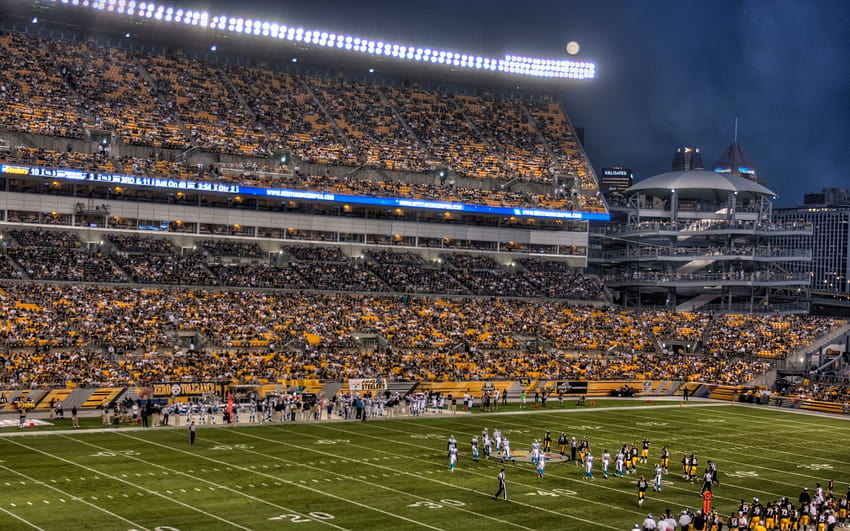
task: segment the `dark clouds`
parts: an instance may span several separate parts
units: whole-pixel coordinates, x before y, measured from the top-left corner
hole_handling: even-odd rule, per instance
[[[598,79],[566,86],[564,102],[575,124],[585,127],[587,152],[597,168],[617,163],[632,167],[641,179],[668,170],[676,147],[687,144],[700,147],[707,165],[713,163],[731,141],[734,118],[739,117],[739,140],[770,187],[779,194],[778,206],[793,206],[802,202],[802,194],[831,186],[850,187],[850,2],[843,0],[725,0],[573,1],[525,2],[498,0],[432,0],[427,2],[304,0],[269,2],[246,0],[237,3],[217,0],[204,5],[215,12],[258,17],[388,40],[497,55],[510,52],[562,57],[565,43],[575,39],[582,44],[582,57],[597,62]]]

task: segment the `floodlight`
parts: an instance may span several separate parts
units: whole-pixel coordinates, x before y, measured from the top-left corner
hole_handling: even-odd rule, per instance
[[[216,45],[212,45],[210,48],[210,51],[215,52],[217,51],[217,47]]]

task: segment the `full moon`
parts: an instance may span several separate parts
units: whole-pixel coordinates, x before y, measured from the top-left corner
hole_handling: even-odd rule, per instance
[[[579,44],[575,41],[570,41],[566,46],[566,52],[570,55],[575,55],[579,52],[580,48]]]

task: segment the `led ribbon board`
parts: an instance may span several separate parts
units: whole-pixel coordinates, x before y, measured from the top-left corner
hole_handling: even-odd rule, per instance
[[[410,199],[337,194],[332,193],[285,189],[249,187],[231,184],[170,179],[118,174],[112,174],[69,169],[53,169],[16,165],[0,164],[0,174],[23,175],[77,181],[112,184],[184,191],[205,192],[254,196],[309,201],[370,205],[394,208],[424,209],[479,214],[505,215],[524,217],[541,217],[559,219],[609,221],[610,213],[548,210],[522,207],[497,207],[471,204]]]

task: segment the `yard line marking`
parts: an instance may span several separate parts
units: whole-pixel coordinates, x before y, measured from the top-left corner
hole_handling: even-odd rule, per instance
[[[11,517],[18,520],[27,525],[37,530],[44,531],[43,528],[41,528],[29,521],[1,507],[0,506],[0,511],[1,511]]]
[[[440,529],[429,525],[400,515],[396,515],[387,511],[345,498],[321,491],[315,488],[300,485],[293,481],[286,480],[265,472],[262,472],[243,467],[235,467],[242,471],[253,473],[274,480],[278,480],[286,484],[308,490],[315,493],[371,510],[413,523],[431,529],[439,530]],[[119,435],[151,445],[160,447],[201,459],[223,465],[224,463],[216,459],[202,456],[177,448],[167,445],[150,441],[123,433],[119,433]],[[271,502],[254,497],[243,493],[238,493],[256,500],[274,506],[296,513],[294,510],[279,506]],[[313,521],[317,521],[334,528],[345,529],[327,521],[310,518]],[[131,455],[129,458],[155,466],[160,466],[153,463],[149,463],[142,459]],[[299,515],[308,518],[310,517],[299,513]],[[92,446],[97,446],[90,443],[83,443]],[[196,479],[200,481],[206,481],[199,478]]]
[[[337,477],[365,483],[373,487],[379,488],[424,501],[431,501],[430,499],[416,494],[396,489],[379,483],[375,483],[364,481],[329,470],[322,470],[325,472]],[[240,432],[233,432],[243,436],[248,437],[274,444],[290,447],[309,452],[320,452],[313,449],[277,440]],[[489,519],[504,524],[525,529],[532,529],[520,524],[516,524],[499,518],[460,507],[448,506],[447,507],[458,510],[462,512]],[[267,454],[253,450],[245,451],[278,461],[286,461],[285,459],[274,455]],[[345,462],[351,462],[360,463],[360,461],[356,459],[345,457],[339,457]],[[385,466],[366,463],[361,463],[370,466],[382,469],[389,469]],[[445,485],[449,483],[429,479],[429,481],[433,481]],[[325,478],[325,482],[332,482],[330,478]],[[381,475],[388,477],[385,473]],[[409,475],[416,477],[413,473]]]
[[[8,442],[22,447],[26,449],[83,469],[93,473],[98,473],[105,477],[109,478],[135,488],[135,484],[129,481],[103,473],[97,470],[92,468],[61,457],[57,455],[48,453],[30,446],[26,446],[9,438]],[[202,510],[190,505],[168,497],[159,492],[148,489],[144,489],[148,493],[168,501],[217,520],[243,530],[250,531],[250,529],[208,512]],[[75,442],[80,442],[66,436],[62,437]],[[141,492],[137,493],[142,496]]]
[[[820,478],[811,475],[793,471],[784,471],[750,462],[743,462],[723,457],[723,462],[725,463],[751,467],[787,475],[795,475],[816,481]],[[723,455],[739,455],[724,450],[722,445],[729,444],[729,441],[714,437],[705,436],[696,440],[713,440],[720,444],[709,446],[689,441],[691,447],[705,449]],[[799,486],[795,483],[791,483],[763,476],[763,481],[794,488]],[[518,424],[506,422],[505,424],[515,426],[530,427],[535,426],[543,430],[543,425]],[[798,459],[801,454],[776,450],[771,450],[779,453],[783,453]],[[778,459],[772,458],[760,453],[760,460],[781,461]],[[733,483],[726,482],[725,484],[745,490],[752,490]],[[689,425],[693,423],[674,419],[669,422]],[[615,430],[605,429],[596,432],[617,433]],[[761,491],[779,497],[785,495],[771,492]],[[548,416],[556,415],[556,413],[544,413]],[[443,431],[450,431],[443,428],[433,427]],[[724,408],[724,418],[726,415],[728,408]],[[753,448],[749,445],[740,444],[734,444]],[[623,415],[623,413],[615,413],[611,416],[618,414]],[[753,417],[744,417],[749,420]],[[731,428],[718,427],[718,428],[731,429]],[[672,488],[679,490],[677,486]]]
[[[352,432],[328,426],[322,426],[323,428],[341,432],[347,434],[385,440],[379,437],[367,434]],[[610,504],[576,496],[568,496],[569,498],[610,508]],[[434,448],[403,441],[396,441],[400,444],[426,449],[434,452]],[[566,479],[572,482],[577,483],[588,484],[586,482],[573,478],[551,474],[551,476]],[[402,430],[398,430],[378,426],[379,423],[374,423],[372,427],[392,431],[397,431],[401,433],[412,433]],[[644,515],[644,512],[628,508],[620,507],[621,510],[630,512],[636,515]],[[598,483],[594,483],[597,487],[622,493],[622,491],[613,487],[606,487]],[[512,481],[516,485],[520,485],[537,491],[537,486]],[[465,472],[483,477],[491,477],[489,475],[466,469]],[[426,459],[410,457],[407,459],[414,459],[433,464],[433,462]],[[387,453],[397,455],[387,451],[381,450],[375,450],[383,453]],[[591,522],[595,525],[602,525],[596,522]],[[422,479],[429,479],[429,478],[422,476]],[[320,438],[317,435],[312,437]]]
[[[78,501],[97,510],[105,513],[131,525],[132,527],[146,531],[150,531],[148,529],[130,520],[110,511],[89,502],[80,497],[73,496],[71,493],[67,492],[31,477],[25,475],[13,469],[0,465],[0,469],[2,469],[32,481],[36,484],[42,486],[66,496],[70,497],[70,499]],[[64,502],[64,498],[60,500]],[[22,446],[18,443],[13,443]]]
[[[510,502],[529,508],[584,522],[593,525],[597,528],[603,527],[610,529],[619,529],[597,522],[595,522],[565,513],[552,510],[546,508],[512,500]],[[463,487],[436,479],[432,479],[422,475],[401,471],[402,474],[423,480],[436,482],[457,489],[464,490],[487,496],[492,496],[488,493],[465,487]],[[591,503],[601,504],[610,507],[606,504],[574,496],[572,498]],[[283,431],[290,433],[289,429],[282,426],[275,426],[276,431]],[[398,455],[387,451],[374,449],[372,451],[393,455]],[[375,465],[359,460],[353,460],[362,464],[381,467],[381,465]],[[487,475],[468,471],[473,474],[484,477],[492,477]],[[335,429],[335,431],[339,431],[350,434],[355,433],[344,430]],[[514,484],[519,484],[532,489],[531,486],[514,482]],[[275,441],[281,444],[291,445],[292,444],[279,441]],[[644,514],[633,510],[628,511],[637,514]],[[369,437],[382,440],[380,437],[369,436]],[[311,436],[317,439],[321,439],[321,437],[315,436]],[[536,487],[532,488],[536,490]]]
[[[512,426],[524,428],[536,428],[542,431],[547,427],[539,424],[518,423],[501,420],[501,424],[505,426]],[[737,461],[723,460],[727,463],[733,463],[761,468],[767,470],[777,471],[777,470],[748,463],[741,463]],[[692,491],[671,484],[668,489],[685,493],[691,493]],[[796,485],[768,478],[762,478],[766,481],[788,486],[796,486]],[[755,490],[724,481],[726,485],[732,486],[742,490],[756,492]],[[737,501],[737,499],[732,498],[715,494],[713,498],[733,502]],[[452,433],[456,430],[434,426],[428,426],[431,429]],[[616,430],[604,429],[594,430],[594,433],[615,433],[620,434]],[[403,433],[413,434],[413,432],[378,426],[381,429],[396,431]],[[708,447],[704,445],[695,444],[691,444],[692,447],[701,448],[709,448],[710,450],[717,451],[716,447]],[[763,493],[778,497],[785,496],[782,494],[762,490]],[[569,480],[577,483],[578,479],[553,474],[552,477],[564,477]],[[558,415],[555,411],[551,413],[543,413],[540,415],[553,416]],[[598,488],[610,488],[596,482],[594,486]],[[603,439],[608,442],[615,440],[613,439]],[[410,421],[403,420],[399,422],[409,423]],[[614,447],[620,444],[615,442]],[[682,422],[673,420],[673,422]],[[419,445],[414,445],[417,446],[426,447]]]

